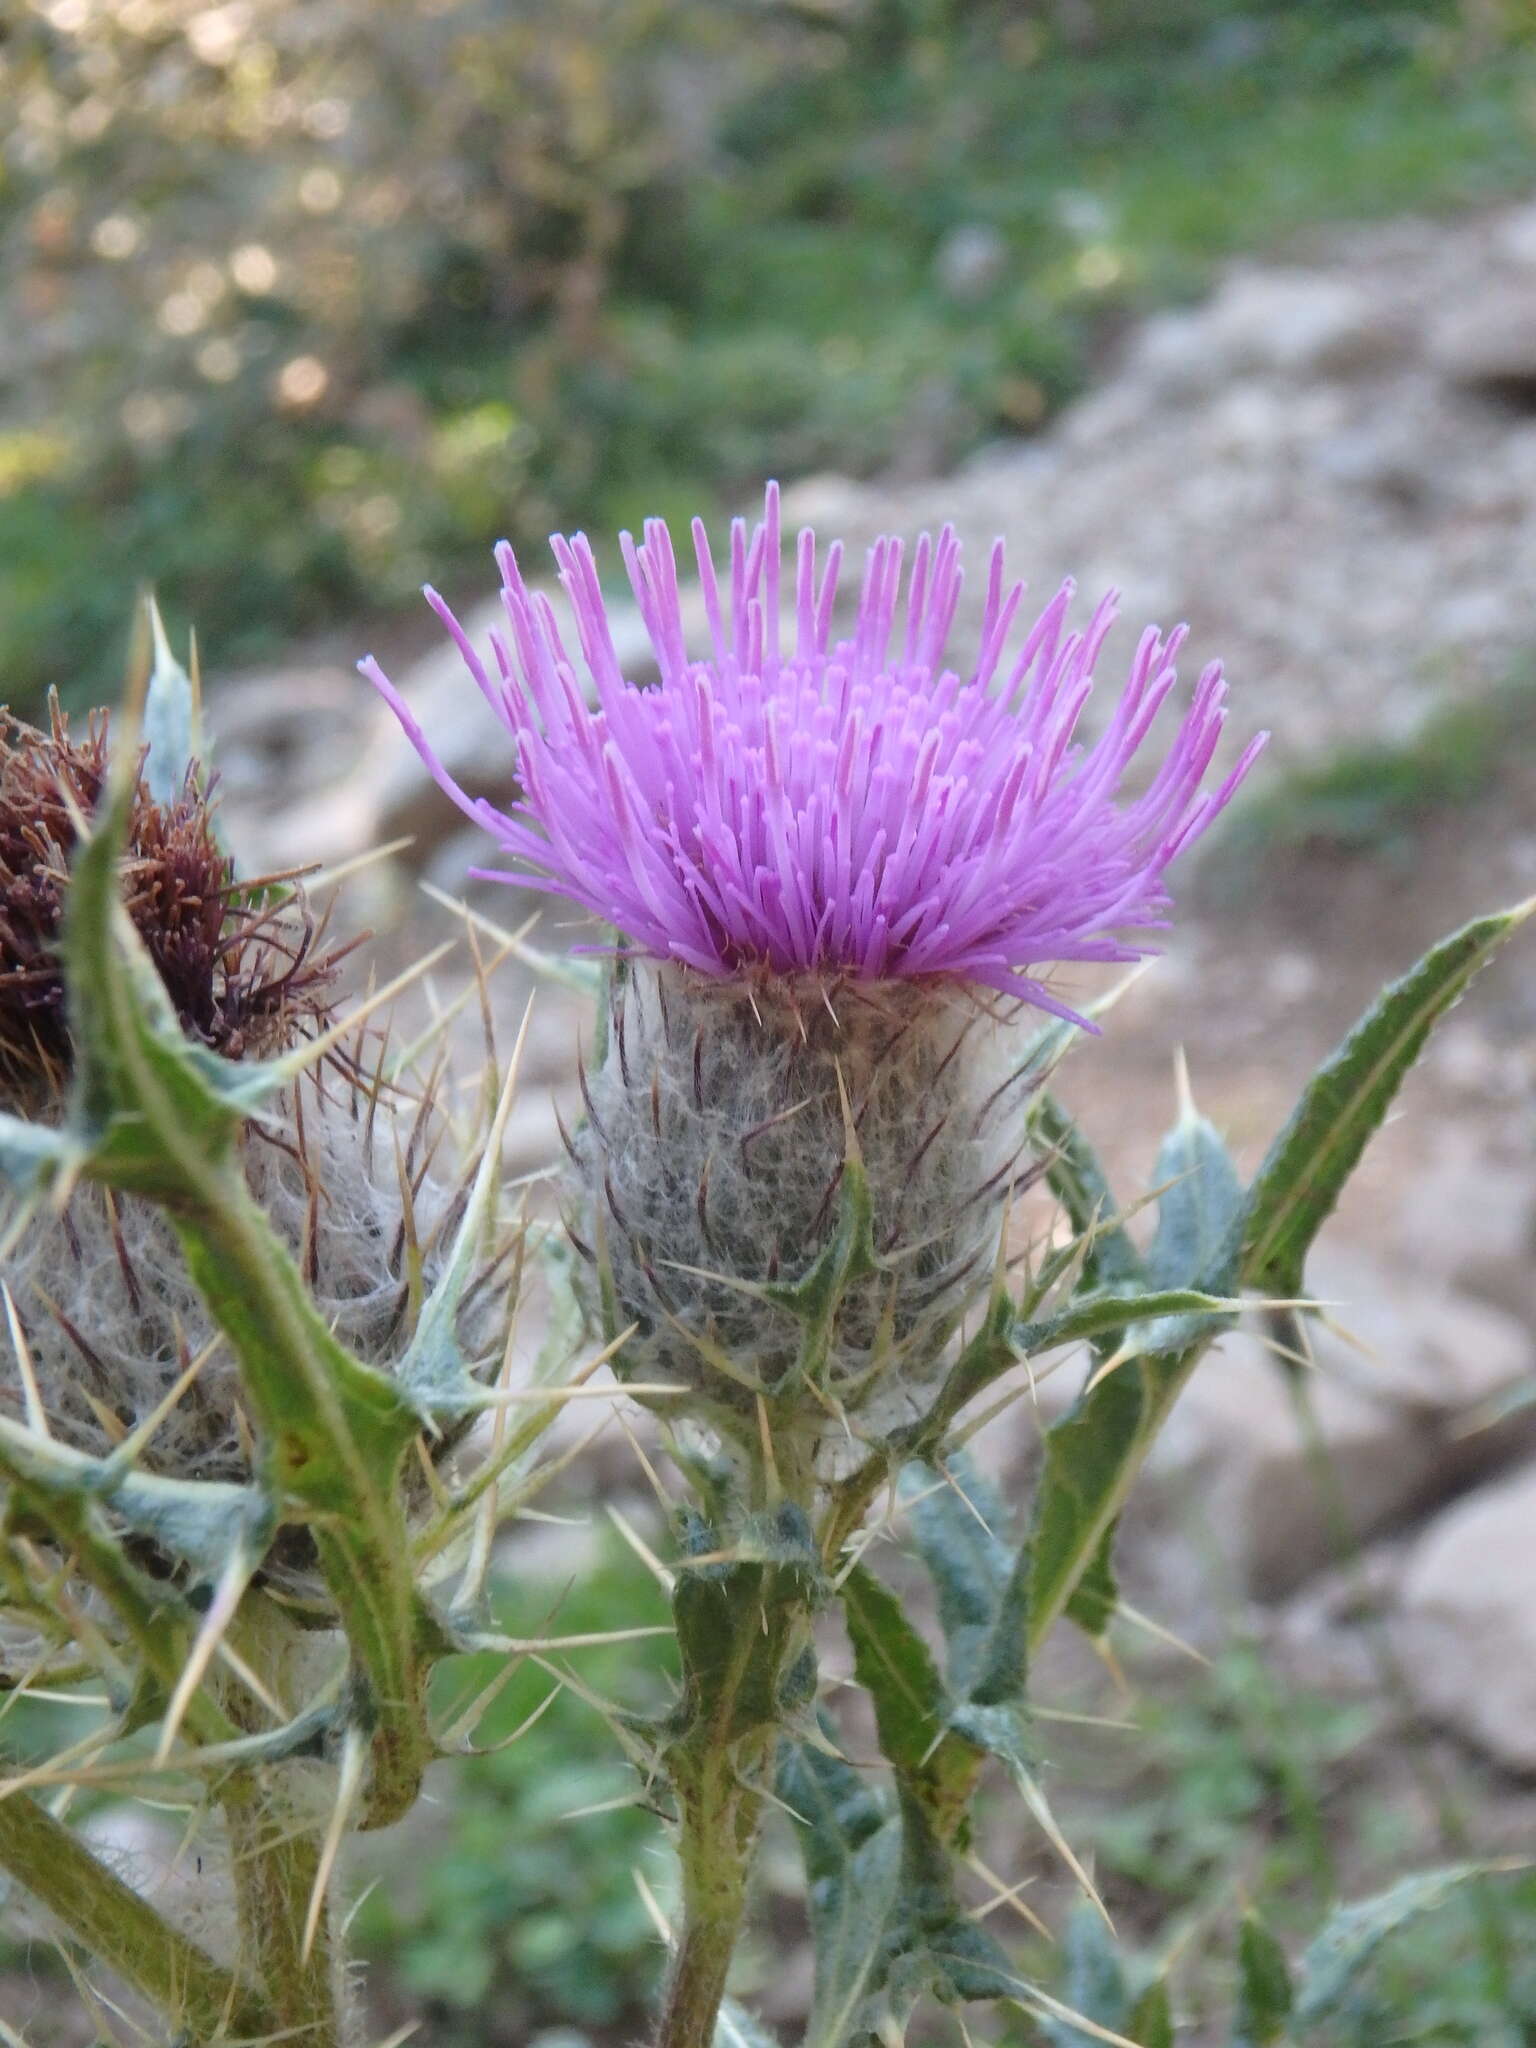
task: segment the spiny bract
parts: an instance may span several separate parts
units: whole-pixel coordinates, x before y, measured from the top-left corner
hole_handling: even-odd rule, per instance
[[[1032,1063],[997,1014],[963,989],[771,979],[725,984],[683,969],[638,961],[614,987],[605,1063],[585,1081],[590,1115],[571,1142],[579,1189],[572,1229],[581,1250],[611,1278],[623,1319],[637,1325],[624,1350],[624,1369],[635,1378],[667,1377],[698,1388],[717,1411],[747,1409],[807,1362],[831,1411],[857,1412],[890,1376],[908,1386],[930,1369],[994,1258],[1000,1213],[1019,1177]],[[856,1157],[869,1189],[872,1268],[849,1278],[835,1307],[835,1337],[823,1358],[803,1359],[804,1323],[770,1291],[802,1277],[837,1231],[848,1159]]]

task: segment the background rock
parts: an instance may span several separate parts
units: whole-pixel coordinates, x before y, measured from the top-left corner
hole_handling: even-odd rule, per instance
[[[1536,1409],[1494,1428],[1466,1429],[1482,1406],[1536,1370],[1536,1349],[1526,1324],[1475,1299],[1419,1283],[1404,1271],[1335,1248],[1316,1257],[1308,1285],[1338,1306],[1302,1325],[1311,1367],[1288,1369],[1256,1320],[1225,1336],[1197,1368],[1154,1447],[1142,1485],[1127,1510],[1120,1552],[1137,1603],[1199,1640],[1207,1634],[1213,1564],[1232,1594],[1268,1602],[1282,1598],[1369,1541],[1409,1521],[1523,1452],[1532,1440]],[[1044,1381],[1040,1404],[1048,1419],[1068,1406],[1082,1375],[1068,1370]],[[1310,1414],[1297,1405],[1296,1388],[1305,1392]]]
[[[1111,583],[1123,590],[1127,617],[1105,660],[1106,688],[1145,618],[1193,620],[1192,666],[1219,654],[1248,703],[1261,702],[1279,760],[1315,754],[1350,740],[1406,733],[1440,697],[1495,680],[1536,636],[1536,427],[1512,421],[1503,388],[1536,372],[1536,266],[1522,252],[1536,233],[1529,204],[1453,221],[1399,222],[1350,230],[1321,243],[1307,263],[1235,265],[1203,305],[1154,317],[1132,335],[1106,378],[1036,438],[994,444],[942,483],[919,471],[862,482],[834,476],[806,478],[785,493],[786,527],[806,521],[847,539],[852,569],[874,535],[954,521],[974,565],[1006,534],[1011,564],[1042,602],[1069,571],[1090,601]],[[428,845],[458,823],[385,712],[348,679],[346,739],[313,745],[332,782],[311,800],[283,804],[290,846],[329,859],[406,831]],[[503,800],[512,790],[508,743],[447,641],[391,670],[449,767],[474,790]],[[648,648],[610,537],[598,537],[622,664],[639,681],[651,673]],[[214,694],[213,724],[256,738],[266,692],[248,687]],[[295,713],[281,692],[267,708],[276,791]],[[486,601],[463,615],[477,646],[500,619],[487,557]],[[253,784],[230,807],[244,823],[261,802]],[[973,617],[986,579],[973,569],[962,609]],[[944,260],[973,260],[966,229]]]
[[[1520,1772],[1536,1772],[1536,1603],[1532,1590],[1536,1550],[1536,1470],[1528,1469],[1480,1490],[1439,1518],[1419,1541],[1406,1563],[1395,1641],[1404,1672],[1425,1709],[1480,1745],[1505,1766]]]
[[[1536,402],[1536,280],[1519,279],[1480,294],[1476,300],[1444,314],[1430,331],[1430,356],[1436,367],[1457,383]]]

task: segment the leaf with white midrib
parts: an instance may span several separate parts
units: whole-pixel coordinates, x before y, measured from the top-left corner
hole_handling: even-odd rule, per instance
[[[1314,1074],[1291,1117],[1262,1164],[1250,1190],[1239,1239],[1242,1282],[1283,1296],[1300,1292],[1305,1254],[1437,1022],[1450,1010],[1492,955],[1536,910],[1536,899],[1473,921],[1428,951],[1410,972],[1383,992],[1333,1055]]]

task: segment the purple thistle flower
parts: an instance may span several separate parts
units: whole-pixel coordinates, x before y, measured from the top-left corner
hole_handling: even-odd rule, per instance
[[[1005,584],[1001,541],[992,550],[978,656],[968,675],[944,665],[961,586],[960,547],[952,528],[917,542],[903,592],[903,543],[887,536],[871,547],[852,634],[836,638],[832,619],[843,547],[835,542],[819,568],[814,533],[800,532],[791,615],[782,612],[778,489],[770,484],[762,523],[732,522],[727,606],[702,521],[691,529],[712,646],[707,658],[689,658],[671,534],[660,520],[620,544],[661,675],[656,687],[635,688],[622,675],[586,537],[551,540],[592,691],[590,703],[547,596],[529,591],[509,545],[496,549],[509,633],[493,633],[494,678],[439,594],[426,593],[516,748],[523,794],[508,814],[460,789],[375,661],[361,663],[445,793],[529,872],[475,871],[569,897],[619,929],[633,948],[722,979],[762,970],[880,982],[939,977],[988,986],[1071,1018],[1032,971],[1054,963],[1130,961],[1148,950],[1123,935],[1165,923],[1165,871],[1225,807],[1265,740],[1259,735],[1218,787],[1203,788],[1227,713],[1220,665],[1206,667],[1165,757],[1141,795],[1118,801],[1119,784],[1176,682],[1175,660],[1187,630],[1142,633],[1119,704],[1096,743],[1073,743],[1117,601],[1106,595],[1082,632],[1065,629],[1074,586],[1067,582],[1009,654],[1025,585]]]

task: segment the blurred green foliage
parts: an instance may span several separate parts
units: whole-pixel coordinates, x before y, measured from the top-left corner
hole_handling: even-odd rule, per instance
[[[474,1732],[478,1754],[455,1766],[443,1826],[418,1833],[405,1859],[395,1843],[379,1851],[387,1879],[363,1899],[357,1924],[361,1949],[385,1962],[415,2010],[456,2040],[454,2017],[473,2009],[474,2039],[486,2048],[518,2048],[540,2029],[561,2025],[638,2038],[662,1963],[661,1946],[635,1880],[637,1869],[663,1898],[670,1883],[669,1853],[659,1820],[643,1803],[643,1788],[581,1689],[631,1711],[661,1708],[676,1658],[669,1636],[570,1653],[578,1688],[566,1689],[547,1663],[523,1659]],[[582,1570],[571,1584],[504,1585],[497,1602],[501,1624],[520,1634],[567,1634],[665,1623],[667,1603],[649,1572],[615,1539],[590,1571]],[[506,1670],[504,1658],[491,1654],[457,1660],[442,1673],[441,1709],[451,1715]]]
[[[496,534],[530,543],[556,524],[613,522],[738,494],[768,471],[937,469],[989,436],[1031,430],[1072,387],[1103,337],[1136,305],[1197,288],[1211,257],[1320,218],[1469,198],[1529,173],[1536,80],[1529,11],[1514,0],[1162,0],[433,0],[223,0],[30,0],[7,15],[0,53],[0,661],[13,702],[54,681],[78,700],[115,684],[130,591],[148,579],[228,662],[478,565]]]
[[[1270,1667],[1259,1647],[1237,1635],[1209,1669],[1170,1692],[1140,1691],[1132,1709],[1138,1732],[1050,1730],[1052,1798],[1075,1849],[1090,1857],[1127,1949],[1140,1952],[1149,1971],[1175,1952],[1174,2005],[1199,2039],[1221,2039],[1235,2000],[1234,1940],[1244,1905],[1255,1904],[1295,1958],[1337,1898],[1363,1896],[1444,1855],[1423,1804],[1425,1784],[1444,1770],[1415,1759],[1422,1734],[1396,1727],[1381,1702],[1342,1701],[1303,1689]],[[636,1799],[638,1786],[587,1702],[565,1690],[512,1746],[459,1766],[438,1818],[414,1829],[406,1855],[392,1836],[377,1847],[389,1880],[365,1894],[357,1922],[363,1947],[404,1993],[402,2010],[424,2015],[424,2042],[458,2041],[471,2023],[483,2048],[513,2048],[546,2027],[573,2026],[602,2041],[637,2038],[662,1957],[633,1877],[637,1868],[664,1900],[671,1877],[661,1825]],[[1521,1871],[1454,1898],[1382,1948],[1342,2016],[1307,2031],[1297,2048],[1517,2048],[1536,2025],[1536,1873]],[[612,1546],[589,1575],[505,1587],[500,1616],[508,1628],[556,1633],[644,1626],[664,1612],[655,1583],[628,1551]],[[572,1655],[582,1686],[628,1709],[658,1706],[673,1668],[672,1645],[662,1638]],[[528,1661],[496,1703],[476,1740],[487,1747],[512,1735],[553,1688],[549,1672]],[[496,1658],[475,1658],[446,1673],[452,1699],[464,1699],[497,1676]],[[1044,1946],[1029,1962],[1047,1984],[1060,1975],[1060,1956]],[[1473,1803],[1468,1783],[1442,1787],[1448,1806]],[[1007,2029],[1004,2041],[1034,2042],[1034,2031]],[[1054,1856],[1042,1850],[1041,1870],[1058,1877]]]
[[[1492,687],[1461,694],[1450,692],[1413,731],[1400,738],[1370,739],[1339,747],[1320,760],[1290,767],[1226,826],[1221,863],[1208,863],[1199,884],[1210,900],[1230,905],[1274,885],[1276,856],[1368,855],[1407,872],[1421,856],[1424,836],[1447,813],[1485,802],[1511,765],[1526,759],[1536,738],[1536,671],[1525,663]]]
[[[1195,2039],[1228,2040],[1236,1995],[1236,1934],[1245,1908],[1256,1907],[1294,1961],[1317,1932],[1331,1904],[1377,1893],[1410,1871],[1451,1859],[1464,1813],[1489,1799],[1466,1766],[1430,1756],[1424,1729],[1401,1723],[1382,1697],[1351,1702],[1308,1691],[1271,1667],[1258,1645],[1236,1634],[1209,1668],[1171,1694],[1144,1693],[1133,1708],[1138,1733],[1096,1737],[1068,1762],[1060,1730],[1052,1730],[1054,1804],[1076,1848],[1091,1851],[1095,1872],[1126,1948],[1140,1952],[1149,1974],[1172,1963],[1173,2005]],[[1536,1873],[1526,1867],[1464,1889],[1385,1943],[1337,2016],[1284,2037],[1303,2048],[1523,2048],[1536,2034]]]

